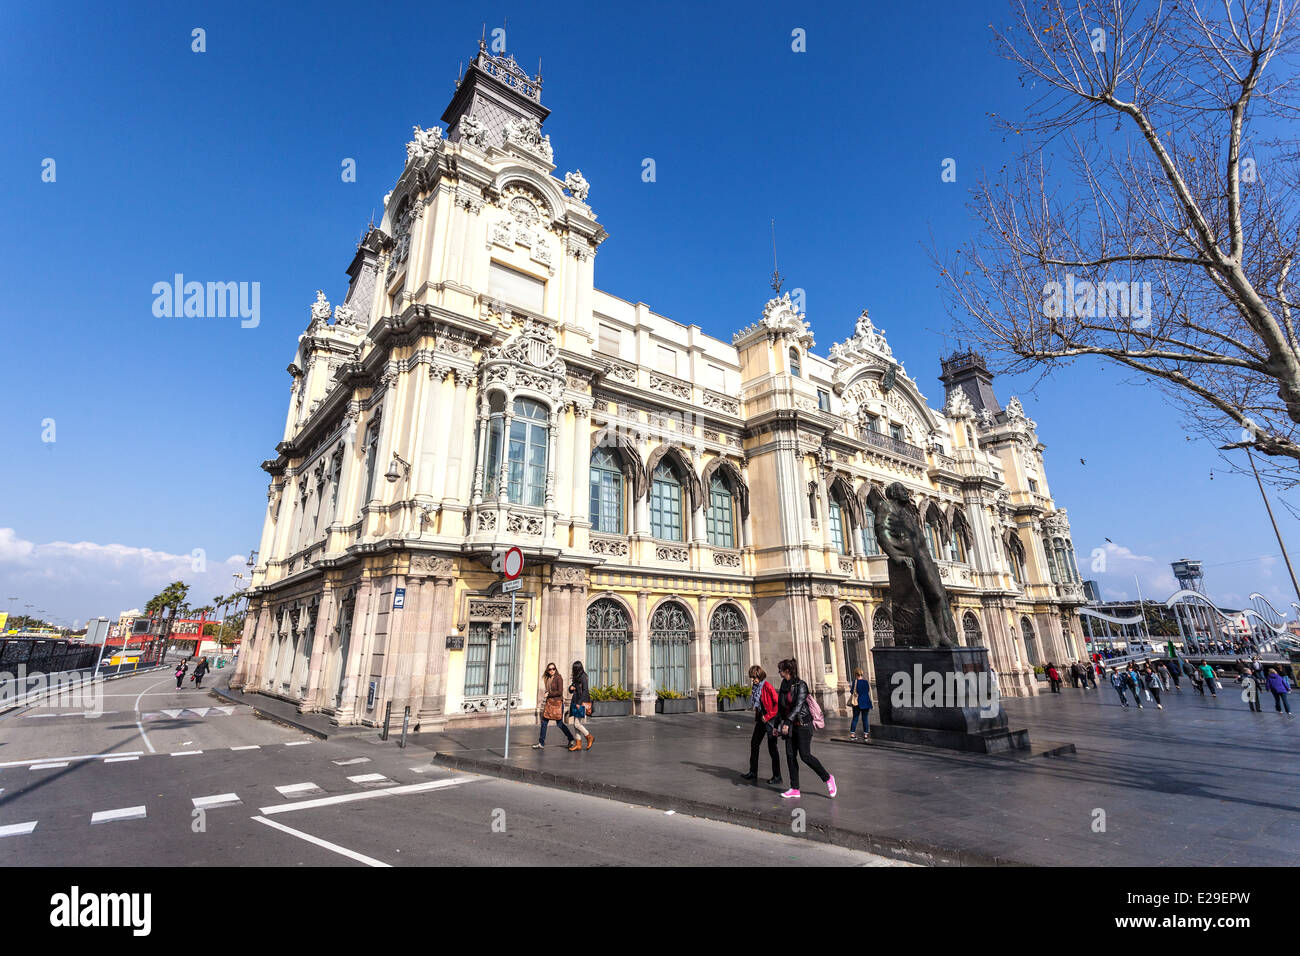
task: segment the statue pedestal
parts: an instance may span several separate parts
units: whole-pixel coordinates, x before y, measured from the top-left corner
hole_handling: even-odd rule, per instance
[[[980,753],[992,753],[1030,749],[1028,730],[1011,730],[990,673],[987,647],[926,648],[918,647],[877,647],[872,650],[876,679],[875,703],[881,724],[872,734],[882,740]]]

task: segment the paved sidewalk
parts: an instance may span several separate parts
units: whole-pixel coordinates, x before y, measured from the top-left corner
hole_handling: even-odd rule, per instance
[[[591,752],[568,753],[564,737],[552,726],[545,751],[534,750],[536,722],[514,723],[508,762],[501,759],[504,727],[473,729],[414,736],[413,751],[427,747],[445,765],[786,833],[791,832],[792,809],[806,810],[807,837],[921,863],[958,864],[1226,866],[1300,864],[1300,801],[1296,795],[1300,718],[1249,712],[1231,684],[1215,699],[1188,690],[1167,696],[1165,710],[1122,708],[1110,687],[1005,702],[1013,727],[1028,726],[1034,743],[1072,742],[1078,754],[1048,757],[977,756],[878,743],[833,742],[846,737],[848,720],[830,718],[813,749],[836,779],[840,794],[832,801],[814,774],[801,766],[802,798],[782,800],[777,788],[743,782],[752,722],[744,713],[592,719],[589,726],[597,739]],[[771,772],[765,748],[760,753],[760,777]]]

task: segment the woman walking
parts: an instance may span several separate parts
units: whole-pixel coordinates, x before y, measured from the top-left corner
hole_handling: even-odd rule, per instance
[[[574,749],[575,739],[563,720],[563,701],[564,685],[555,663],[548,663],[543,677],[545,696],[538,743],[533,745],[533,749],[544,749],[548,721],[554,721],[571,744],[570,749]]]
[[[581,661],[573,661],[569,691],[571,695],[570,712],[574,729],[585,739],[585,747],[588,751],[594,742],[594,736],[589,733],[581,721],[587,717],[591,708],[588,677]],[[575,738],[569,748],[570,752],[582,749],[581,743]]]
[[[780,662],[778,666],[782,681],[778,696],[779,712],[777,720],[779,733],[786,739],[786,752],[791,784],[791,788],[781,794],[782,798],[797,798],[801,796],[798,783],[798,759],[802,759],[827,785],[829,797],[834,798],[837,791],[834,778],[811,752],[814,724],[813,708],[820,709],[812,699],[807,684],[798,677],[797,659],[791,658]]]
[[[1248,703],[1250,712],[1262,712],[1259,700],[1259,689],[1254,679],[1253,674],[1244,674],[1239,676],[1238,680],[1242,687],[1242,697]]]
[[[1110,674],[1110,682],[1117,693],[1123,707],[1129,707],[1125,693],[1125,689],[1128,683],[1126,679],[1121,674],[1118,668],[1113,668]]]
[[[202,680],[210,668],[206,658],[201,658],[195,669],[193,677],[195,683],[196,689],[200,689]]]
[[[1049,660],[1045,672],[1049,682],[1052,693],[1060,693],[1061,679],[1059,673],[1053,664]]]
[[[1275,702],[1275,710],[1281,714],[1284,707],[1288,716],[1294,716],[1289,707],[1288,694],[1291,689],[1289,680],[1273,668],[1268,668],[1267,687],[1272,692]]]
[[[765,737],[772,768],[772,777],[766,781],[770,786],[783,783],[775,734],[771,732],[770,723],[776,719],[778,711],[778,695],[776,689],[766,680],[767,675],[759,665],[752,665],[748,673],[752,687],[750,701],[755,720],[751,737],[749,770],[742,778],[748,780],[757,780],[760,744]]]
[[[873,706],[870,695],[869,681],[865,679],[861,668],[854,668],[854,681],[850,701],[852,708],[852,717],[849,738],[854,741],[857,723],[860,715],[862,720],[863,732],[862,739],[864,743],[869,741],[869,712]]]
[[[1161,698],[1162,685],[1159,676],[1148,662],[1144,673],[1144,677],[1147,691],[1153,697],[1158,709],[1163,709]]]
[[[184,679],[188,671],[188,658],[177,666],[175,673],[177,690],[182,688]]]

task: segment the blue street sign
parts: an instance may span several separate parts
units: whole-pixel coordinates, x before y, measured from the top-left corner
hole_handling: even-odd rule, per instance
[[[404,606],[405,588],[396,588],[394,596],[393,609],[402,609]]]

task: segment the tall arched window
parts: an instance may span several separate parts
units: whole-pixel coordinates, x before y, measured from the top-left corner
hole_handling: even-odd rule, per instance
[[[932,556],[936,561],[948,559],[947,548],[944,543],[945,535],[940,521],[932,508],[927,515],[925,525],[926,539]]]
[[[520,398],[514,402],[505,452],[507,459],[507,498],[512,503],[540,507],[544,505],[549,431],[547,407],[536,401]],[[486,497],[495,497],[498,490],[505,423],[504,401],[498,396],[494,396],[491,407],[484,487]]]
[[[889,613],[884,607],[880,607],[875,612],[872,620],[874,641],[876,646],[894,646],[894,632],[892,619]]]
[[[621,535],[624,531],[623,508],[624,497],[623,488],[623,476],[618,461],[610,451],[604,448],[598,448],[592,453],[590,468],[590,513],[593,531]]]
[[[739,608],[731,604],[722,604],[715,609],[710,618],[710,643],[713,687],[718,688],[740,684],[746,667],[747,629],[745,619]]]
[[[864,508],[864,516],[865,524],[863,532],[865,554],[870,555],[875,555],[881,553],[875,531],[875,516],[873,511],[868,508]]]
[[[832,491],[829,497],[829,517],[832,540],[838,552],[845,555],[852,555],[851,540],[850,536],[852,532],[850,517],[851,513],[847,505],[841,498],[837,492]]]
[[[863,637],[863,627],[861,619],[856,611],[848,605],[842,605],[839,610],[841,636],[844,646],[848,672],[845,677],[851,679],[855,670],[862,667],[863,653],[862,641]]]
[[[709,506],[707,514],[707,532],[709,543],[715,547],[732,548],[736,546],[734,529],[735,525],[735,512],[733,495],[728,481],[720,475],[715,475],[710,479],[709,498]]]
[[[632,626],[629,616],[621,604],[611,598],[601,598],[591,604],[587,610],[586,657],[585,665],[591,687],[624,686],[626,670],[626,649],[632,637]]]
[[[791,347],[789,350],[789,363],[791,375],[796,378],[801,377],[801,370],[800,355],[798,349]]]
[[[1040,657],[1036,643],[1034,630],[1032,624],[1027,616],[1022,616],[1020,624],[1028,658],[1031,665],[1037,665],[1041,663]]]
[[[1025,586],[1025,560],[1023,547],[1016,535],[1010,534],[1005,544],[1005,552],[1009,568],[1013,578],[1018,585]]]
[[[1058,571],[1058,565],[1052,542],[1046,538],[1042,538],[1042,543],[1048,566],[1048,569],[1051,582],[1058,584],[1063,582]]]
[[[650,512],[652,536],[659,539],[679,542],[683,540],[683,484],[674,466],[667,461],[661,461],[653,471],[650,500]]]
[[[973,612],[967,611],[963,617],[963,631],[964,645],[968,647],[979,646],[982,638],[981,629],[977,618]]]
[[[651,678],[657,690],[672,690],[685,695],[690,688],[688,684],[690,643],[693,637],[693,625],[689,613],[683,605],[674,601],[669,601],[660,605],[652,615],[650,627],[651,667]]]

